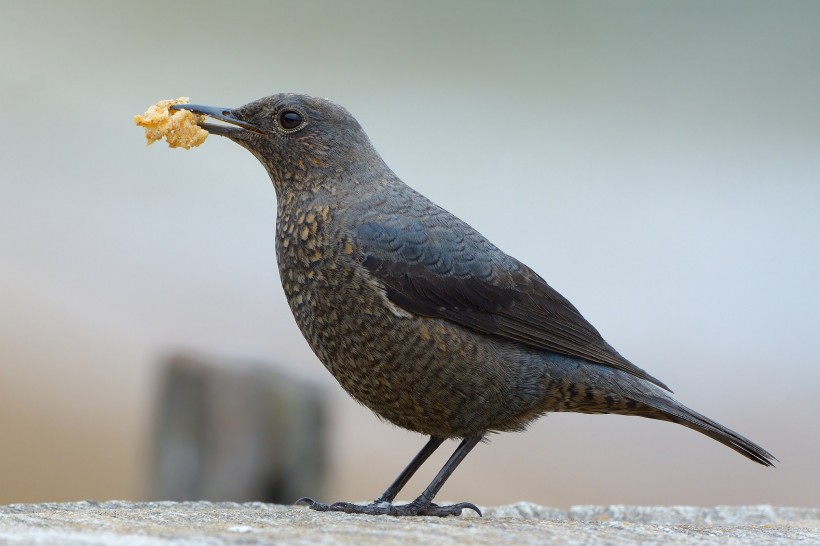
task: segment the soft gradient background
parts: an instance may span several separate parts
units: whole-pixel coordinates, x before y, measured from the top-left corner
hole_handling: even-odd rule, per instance
[[[578,503],[819,505],[820,288],[820,2],[385,2],[9,2],[0,4],[0,165],[0,503],[144,497],[159,362],[175,349],[267,359],[325,386],[334,409],[333,479],[327,500],[374,498],[426,440],[381,422],[346,397],[304,343],[291,317],[278,279],[274,253],[275,194],[262,168],[248,152],[216,136],[192,152],[146,145],[131,117],[159,99],[187,95],[195,102],[233,107],[282,90],[331,97],[356,115],[386,160],[405,181],[478,228],[499,246],[530,265],[573,302],[620,352],[670,385],[683,402],[754,439],[781,459],[779,469],[763,469],[707,438],[677,426],[634,418],[558,415],[539,420],[526,434],[499,435],[473,453],[443,489],[441,498],[495,504],[526,500],[560,507]],[[443,449],[401,496],[414,498],[448,456]]]

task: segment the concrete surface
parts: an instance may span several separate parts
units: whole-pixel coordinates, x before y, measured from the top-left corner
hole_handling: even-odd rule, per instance
[[[0,506],[0,545],[57,545],[66,546],[113,545],[146,546],[296,544],[355,544],[359,545],[452,544],[494,545],[499,544],[599,544],[614,545],[641,544],[720,545],[820,544],[820,509],[761,506],[704,508],[688,507],[578,506],[566,511],[524,503],[485,509],[483,519],[473,515],[445,518],[403,518],[360,516],[332,513],[316,513],[305,508],[257,503],[161,502],[134,503],[117,501],[98,503],[90,502]]]

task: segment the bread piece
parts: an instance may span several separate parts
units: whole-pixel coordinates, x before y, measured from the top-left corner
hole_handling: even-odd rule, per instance
[[[148,145],[165,137],[168,144],[171,148],[181,147],[187,149],[201,145],[207,138],[208,132],[199,125],[205,120],[205,116],[196,114],[187,110],[180,110],[170,111],[169,107],[176,104],[188,104],[188,97],[181,97],[177,99],[162,100],[153,105],[142,115],[134,116],[135,124],[144,127]]]

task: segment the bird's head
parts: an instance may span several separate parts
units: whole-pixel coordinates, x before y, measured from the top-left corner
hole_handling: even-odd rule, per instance
[[[347,110],[328,100],[299,94],[278,94],[254,101],[237,108],[226,108],[189,104],[174,105],[172,109],[183,109],[207,116],[224,123],[203,122],[202,127],[214,134],[226,137],[247,149],[264,165],[278,191],[313,189],[349,178],[361,182],[387,169],[358,122]]]

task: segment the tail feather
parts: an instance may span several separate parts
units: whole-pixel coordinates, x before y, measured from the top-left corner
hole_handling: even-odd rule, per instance
[[[667,394],[653,387],[641,392],[632,391],[628,397],[656,411],[651,414],[643,416],[674,422],[699,432],[725,445],[753,461],[765,466],[774,466],[774,462],[779,460],[763,448],[750,440],[713,420],[681,404]]]
[[[697,431],[723,444],[744,456],[764,466],[773,466],[777,459],[766,450],[745,437],[698,413],[672,400],[668,400],[664,407],[657,407],[662,404],[649,404],[666,416],[667,419]]]
[[[739,434],[679,403],[667,392],[646,380],[609,367],[591,365],[587,362],[556,356],[549,361],[556,367],[562,367],[565,373],[561,379],[553,379],[553,384],[549,385],[549,390],[556,392],[557,396],[546,399],[545,411],[567,411],[585,413],[605,413],[637,416],[673,422],[697,431],[725,445],[751,460],[764,466],[773,466],[777,459],[765,449]]]

